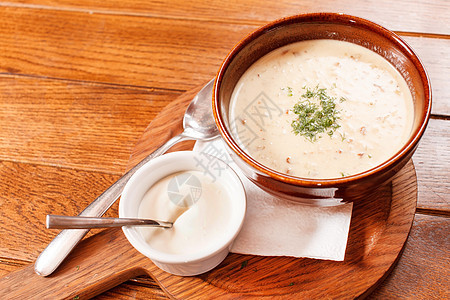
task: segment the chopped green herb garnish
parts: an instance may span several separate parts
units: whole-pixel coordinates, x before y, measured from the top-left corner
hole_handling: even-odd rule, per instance
[[[294,282],[292,282],[288,284],[290,285],[288,286],[293,286],[294,284]]]
[[[79,295],[76,296],[72,298],[75,299],[73,300],[77,300],[80,299]]]
[[[305,87],[306,91],[301,97],[299,102],[294,107],[292,111],[297,115],[297,119],[293,120],[291,124],[294,133],[297,135],[299,134],[313,141],[317,139],[318,134],[325,132],[331,137],[340,126],[337,122],[339,118],[339,110],[336,109],[336,98],[328,95],[325,88],[320,88],[318,85],[312,89]],[[345,102],[345,98],[341,97],[342,100],[343,98]]]
[[[285,88],[280,89],[283,90],[287,90],[287,96],[291,97],[293,96],[293,92],[291,87],[287,87]]]
[[[288,87],[288,96],[293,96],[292,88],[290,87]]]

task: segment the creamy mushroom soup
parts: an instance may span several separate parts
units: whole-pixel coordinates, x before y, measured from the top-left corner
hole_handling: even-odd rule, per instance
[[[291,44],[274,50],[257,61],[245,72],[238,82],[233,92],[230,104],[230,116],[232,133],[242,148],[253,158],[264,165],[277,171],[298,177],[327,179],[357,174],[383,163],[399,151],[409,137],[413,123],[413,100],[405,80],[389,62],[379,55],[361,46],[347,42],[332,40],[311,40]]]

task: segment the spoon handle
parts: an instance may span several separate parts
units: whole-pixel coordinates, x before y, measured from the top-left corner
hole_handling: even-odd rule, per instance
[[[133,174],[146,163],[152,159],[163,154],[174,145],[179,142],[192,139],[183,133],[173,137],[163,145],[145,158],[120,178],[106,190],[78,215],[80,216],[101,217],[121,195],[125,185]],[[90,229],[79,229],[75,230],[62,230],[49,244],[38,257],[35,263],[35,272],[42,276],[48,276],[55,270],[79,242],[87,233]]]
[[[173,223],[169,222],[146,219],[122,218],[111,218],[93,217],[69,216],[51,215],[47,215],[46,220],[46,227],[49,229],[79,229],[102,228],[110,227],[133,226],[148,226],[170,228],[173,226]]]

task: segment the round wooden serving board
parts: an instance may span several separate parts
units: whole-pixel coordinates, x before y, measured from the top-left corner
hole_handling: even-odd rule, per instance
[[[31,266],[9,274],[0,280],[0,295],[21,298],[80,298],[93,296],[135,276],[146,274],[150,275],[170,297],[184,299],[201,297],[202,298],[270,297],[303,299],[308,298],[345,298],[350,299],[367,295],[386,277],[394,266],[401,253],[408,236],[413,221],[417,199],[417,182],[413,164],[411,160],[395,177],[391,183],[368,195],[366,200],[354,204],[345,259],[343,262],[285,257],[271,257],[231,254],[215,269],[202,275],[191,277],[174,276],[159,269],[148,259],[136,251],[128,242],[120,229],[105,230],[81,242],[69,257],[54,274],[45,278],[36,275]],[[200,88],[184,94],[165,108],[151,123],[134,149],[130,160],[129,167],[133,166],[159,146],[182,130],[182,117],[189,102]],[[193,142],[178,145],[171,150],[184,150],[192,148]]]

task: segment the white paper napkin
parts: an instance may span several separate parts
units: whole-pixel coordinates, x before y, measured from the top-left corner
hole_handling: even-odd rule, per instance
[[[352,211],[352,202],[336,206],[320,207],[312,206],[278,198],[271,195],[260,189],[246,178],[232,161],[226,152],[222,139],[217,139],[210,142],[196,142],[194,151],[204,152],[217,157],[225,161],[234,169],[241,179],[245,187],[247,198],[247,210],[243,227],[232,247],[231,252],[235,253],[268,256],[283,256],[302,257],[340,261],[344,260]]]

